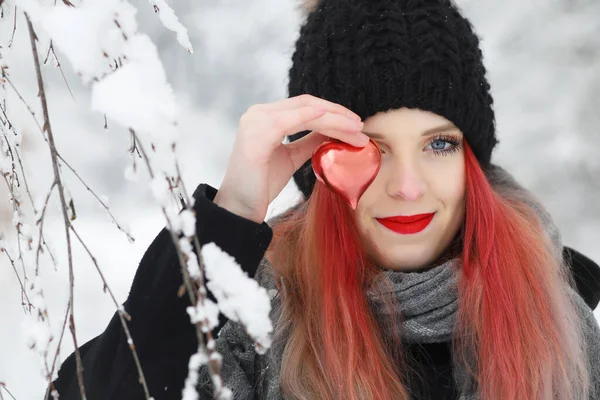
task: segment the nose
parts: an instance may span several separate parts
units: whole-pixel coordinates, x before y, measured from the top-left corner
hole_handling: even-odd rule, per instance
[[[420,199],[424,194],[426,185],[416,163],[410,160],[409,157],[402,157],[402,159],[398,158],[394,163],[393,168],[391,169],[386,188],[387,192],[390,196],[400,198],[407,201],[415,201]]]

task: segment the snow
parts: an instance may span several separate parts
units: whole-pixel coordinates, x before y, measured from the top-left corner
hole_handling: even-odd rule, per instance
[[[191,237],[195,235],[196,231],[196,219],[194,213],[190,210],[183,210],[178,216],[174,218],[174,229],[179,232],[179,231],[183,233],[183,235],[187,237]]]
[[[196,305],[196,307],[190,306],[187,309],[188,314],[190,315],[190,319],[192,323],[202,322],[206,319],[208,322],[208,326],[203,326],[203,332],[207,332],[210,331],[218,325],[218,318],[219,310],[217,305],[209,299],[204,299],[203,306],[199,301]]]
[[[86,0],[76,7],[70,7],[61,2],[51,6],[43,5],[34,0],[18,0],[16,3],[29,13],[33,22],[41,25],[51,36],[55,45],[68,60],[76,71],[87,84],[95,77],[103,76],[112,70],[109,63],[125,54],[126,41],[124,36],[130,37],[134,35],[137,29],[135,20],[136,8],[127,2],[120,0]],[[116,19],[120,25],[115,24]]]
[[[167,29],[171,30],[176,33],[178,42],[189,52],[193,54],[193,49],[187,33],[187,29],[180,23],[172,8],[167,3],[165,0],[149,0],[152,4],[159,16],[161,21]]]
[[[164,70],[159,60],[156,48],[147,35],[135,35],[125,43],[123,54],[128,59],[125,64],[93,86],[91,108],[96,111],[104,113],[121,126],[130,127],[136,131],[150,133],[159,132],[154,136],[170,139],[175,133],[176,107],[174,95],[172,89],[167,83]],[[121,93],[117,98],[114,93]]]
[[[170,192],[168,183],[163,176],[155,176],[151,183],[152,192],[159,205],[166,207],[168,206],[171,196],[171,192]]]
[[[264,354],[271,344],[272,322],[269,316],[271,309],[271,302],[266,289],[259,285],[257,281],[247,276],[233,257],[222,250],[215,243],[210,243],[203,246],[201,251],[205,267],[206,285],[216,298],[220,311],[229,319],[241,323],[249,335],[258,344],[256,349],[260,354]]]
[[[5,0],[5,20],[0,21],[0,65],[9,64],[10,77],[40,119],[41,114],[25,21],[19,16],[13,47],[6,46],[12,34],[12,6],[29,10],[40,39],[38,46],[43,60],[49,45],[47,32],[54,32],[56,52],[75,101],[71,97],[52,55],[43,69],[53,126],[61,153],[98,193],[105,193],[119,222],[129,226],[136,241],[130,244],[86,190],[64,169],[63,174],[77,208],[76,228],[90,246],[120,304],[126,299],[140,257],[166,222],[158,205],[165,203],[173,220],[177,216],[163,175],[153,192],[144,162],[127,151],[132,141],[127,126],[134,127],[150,151],[149,140],[157,141],[156,168],[161,172],[172,172],[170,143],[177,139],[177,152],[184,181],[190,190],[201,181],[219,187],[235,137],[239,116],[252,104],[274,101],[286,96],[287,70],[299,22],[294,0],[280,2],[227,0],[218,2],[130,2],[114,0],[84,0],[74,10],[59,3],[49,12],[54,0]],[[558,0],[527,2],[512,0],[458,0],[481,36],[493,92],[501,144],[493,157],[543,200],[560,227],[564,242],[600,262],[600,183],[600,159],[595,146],[600,106],[600,35],[598,29],[599,2]],[[39,353],[51,335],[54,339],[49,348],[56,345],[68,299],[68,276],[62,217],[57,211],[57,194],[53,195],[44,229],[57,264],[44,255],[36,287],[43,291],[43,298],[33,298],[48,309],[47,325],[23,312],[19,283],[5,254],[0,253],[0,297],[4,327],[0,332],[0,358],[0,379],[18,399],[41,398],[45,389],[44,368]],[[74,245],[75,319],[80,345],[101,333],[116,310],[87,255],[79,245]],[[31,115],[7,85],[0,89],[0,99],[5,92],[16,135],[8,135],[10,142],[19,143],[38,212],[53,181],[47,147]],[[16,240],[13,213],[5,185],[0,185],[0,232],[14,257]],[[218,272],[212,290],[231,281],[247,290],[233,261],[215,250],[205,261],[210,266],[222,265],[235,276],[229,281]],[[269,208],[268,218],[295,202],[301,195],[291,182]],[[14,221],[28,227],[28,235],[36,235],[35,216],[24,213]],[[73,342],[67,330],[61,348],[59,364],[73,351]],[[178,225],[186,237],[191,230],[190,215],[182,215]],[[268,304],[257,289],[255,306],[264,314]],[[221,306],[233,314],[241,298]],[[117,13],[122,32],[114,23],[108,10]],[[0,162],[1,171],[11,171],[4,155]],[[123,66],[114,70],[114,59],[122,55]],[[266,331],[250,326],[265,341]],[[32,338],[38,344],[33,352],[28,346]],[[104,129],[104,112],[108,118],[108,129]],[[215,306],[202,312],[216,314]],[[160,7],[158,19],[152,4]],[[19,197],[28,202],[24,189]],[[100,48],[111,57],[99,55]],[[99,28],[105,34],[93,36]],[[130,40],[121,40],[124,31]],[[171,7],[180,20],[170,14]]]
[[[197,392],[195,388],[197,381],[199,377],[198,371],[200,367],[208,362],[204,355],[200,353],[194,353],[190,358],[188,365],[189,374],[185,381],[182,400],[197,400],[199,397]]]

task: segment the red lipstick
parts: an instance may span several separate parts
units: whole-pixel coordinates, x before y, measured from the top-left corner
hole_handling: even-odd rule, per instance
[[[435,213],[429,213],[425,214],[420,214],[408,216],[397,216],[385,218],[377,218],[378,222],[387,228],[395,232],[402,234],[412,234],[417,233],[425,229],[429,224],[433,218]]]

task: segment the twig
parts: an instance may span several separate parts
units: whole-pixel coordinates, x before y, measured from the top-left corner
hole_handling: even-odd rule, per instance
[[[11,48],[14,41],[14,39],[16,31],[17,17],[16,19],[17,12],[17,8],[15,5],[14,10],[14,16],[13,29],[12,33],[11,38],[7,46],[9,49]]]
[[[48,376],[47,377],[49,384],[45,399],[48,400],[48,396],[50,395],[50,391],[54,388],[52,380],[52,376],[53,376],[60,349],[66,328],[68,318],[70,311],[70,302],[67,306],[67,308],[63,322],[61,332],[58,343],[57,344],[57,348],[53,360],[50,371],[47,371]]]
[[[184,207],[191,208],[191,199],[189,196],[181,178],[181,173],[179,165],[177,158],[174,159],[177,176],[176,182],[178,186],[181,191],[182,197],[182,201],[184,201]],[[200,268],[201,276],[204,277],[204,264],[202,255],[200,251],[201,246],[200,245],[198,235],[193,236],[194,246],[199,250],[197,255]],[[238,321],[241,321],[242,319],[234,309],[233,312],[237,318]]]
[[[7,248],[1,247],[0,252],[4,252],[9,260],[11,264],[19,282],[21,289],[22,295],[28,303],[22,303],[23,306],[27,306],[28,310],[25,311],[31,312],[30,311],[33,306],[28,296],[25,288],[23,282],[20,277],[13,259],[8,252]]]
[[[73,100],[75,100],[74,96],[69,85],[63,70],[60,62],[55,52],[52,41],[51,39],[48,51],[46,57],[43,62],[44,66],[46,64],[50,54],[51,53],[53,54],[57,64],[56,66],[58,67],[60,71],[66,86]]]
[[[177,237],[175,235],[172,231],[172,226],[166,210],[162,205],[161,209],[167,221],[168,228],[171,233],[172,238],[177,251],[181,266],[184,277],[184,283],[188,291],[188,295],[193,306],[196,304],[196,299],[195,292],[192,286],[192,281],[189,275]],[[152,167],[150,164],[149,159],[137,136],[131,128],[130,131],[134,137],[135,137],[144,160],[146,163],[149,173],[151,179],[154,179],[155,175]]]
[[[22,160],[17,147],[14,152],[15,152],[18,163],[21,170],[24,185],[33,209],[35,213],[37,213],[32,195],[27,181],[26,176],[22,162]]]
[[[123,231],[131,242],[135,242],[135,238],[122,227],[118,222],[107,206],[96,194],[90,187],[78,174],[75,169],[70,166],[70,165],[60,153],[55,149],[54,150],[56,155],[76,176],[80,181],[92,194],[100,203],[104,207],[119,230]],[[41,132],[44,133],[44,128],[40,125],[35,113],[19,92],[12,82],[7,78],[7,80],[17,95],[29,111]],[[48,139],[44,135],[44,140],[48,143]]]
[[[36,222],[36,224],[39,224],[39,235],[38,244],[36,252],[36,267],[35,274],[37,277],[39,270],[39,256],[42,251],[42,246],[41,246],[43,240],[43,228],[45,219],[45,215],[50,198],[52,194],[53,190],[56,185],[56,180],[54,180],[49,190],[44,203],[41,214],[39,218]],[[46,246],[52,259],[55,265],[55,260],[46,243]]]
[[[132,143],[131,147],[129,148],[129,152],[132,156],[133,155],[137,153],[138,157],[142,157],[139,150],[137,146],[137,139],[135,134],[133,130],[130,130],[131,135]]]
[[[37,216],[37,210],[31,191],[29,187],[21,157],[18,148],[14,148],[14,153],[19,164],[22,176],[22,179],[25,186],[26,192],[30,201],[33,211]],[[54,256],[47,243],[43,234],[43,231],[40,227],[40,240],[46,248],[52,260],[54,265],[56,266],[56,261]],[[7,144],[8,144],[11,151],[11,155],[14,154],[7,137],[4,135]],[[9,123],[9,130],[11,126],[10,123],[7,118],[7,120]],[[15,176],[18,177],[18,176],[15,170]],[[36,276],[38,270],[36,267]],[[1,105],[0,109],[2,109]]]
[[[13,126],[9,119],[5,110],[3,106],[0,103],[0,112],[1,110],[5,118],[5,121],[2,121],[3,124],[8,124],[8,128],[9,130],[13,130]]]
[[[6,391],[13,400],[17,400],[16,399],[12,393],[6,388],[6,384],[4,382],[0,382],[0,387]],[[1,392],[0,390],[0,400],[3,399]]]
[[[144,390],[147,399],[150,399],[150,394],[138,355],[130,332],[127,325],[126,319],[130,321],[131,317],[118,303],[103,274],[95,258],[87,246],[77,232],[71,223],[71,229],[91,259],[99,274],[104,284],[104,291],[108,291],[109,294],[118,311],[118,313],[122,326],[127,338],[127,342],[131,350],[138,373],[140,382]]]
[[[119,230],[126,234],[127,237],[130,242],[134,242],[135,241],[134,237],[121,226],[118,222],[115,217],[110,210],[108,206],[103,201],[87,184],[70,164],[59,154],[56,155],[78,179],[86,188],[96,199],[102,206],[109,215]]]
[[[33,110],[22,96],[18,90],[9,78],[7,74],[4,74],[3,77],[6,80],[22,102],[28,110],[29,112],[32,116],[36,124],[41,132],[43,132],[44,131],[37,118],[34,111]],[[47,141],[46,137],[45,140]]]
[[[161,204],[161,208],[167,222],[167,227],[176,250],[185,287],[192,306],[195,308],[199,303],[204,306],[204,296],[202,291],[197,291],[193,286],[192,278],[190,277],[185,258],[180,246],[179,241],[173,230],[173,228],[166,209]],[[212,357],[217,353],[215,349],[205,345],[202,328],[203,325],[208,327],[209,323],[206,317],[204,320],[196,323],[195,325],[199,351],[204,353],[208,353],[209,359],[208,368],[211,376],[220,376],[220,364],[217,357]],[[154,179],[155,175],[147,154],[144,148],[134,130],[130,129],[131,134],[133,135],[140,151],[147,166],[150,177]],[[201,257],[199,242],[197,235],[194,235],[194,244],[196,248],[199,261],[200,263]],[[206,329],[207,344],[213,341],[212,334],[210,329]],[[198,287],[203,287],[202,272],[200,281],[197,283]],[[216,392],[221,392],[215,384]]]
[[[39,92],[44,118],[44,125],[42,130],[47,133],[51,154],[52,162],[56,183],[58,185],[62,211],[65,228],[68,256],[70,291],[69,297],[70,311],[70,328],[74,344],[77,369],[77,375],[80,393],[82,400],[87,399],[83,382],[83,378],[82,374],[83,370],[81,358],[77,341],[76,330],[74,316],[74,284],[73,261],[69,227],[70,223],[67,208],[63,184],[60,175],[56,154],[57,154],[52,128],[50,123],[47,102],[37,50],[36,42],[37,38],[28,14],[25,13],[29,33],[36,72]]]
[[[17,148],[14,148],[14,153],[19,164],[23,178],[23,181],[34,213],[37,214],[37,209],[26,178],[26,175],[20,154]],[[46,241],[41,228],[40,229],[40,239],[47,251],[56,269],[56,260]],[[0,103],[0,109],[6,118],[6,122],[8,125],[8,129],[16,133],[4,108]],[[4,133],[5,140],[11,153],[11,157],[14,159],[13,150],[8,139]],[[38,247],[38,254],[36,257],[36,277],[38,272],[39,262],[39,251],[41,251],[41,247]],[[17,90],[13,87],[16,92],[29,110],[32,110],[29,106],[19,94]],[[41,132],[41,128],[34,114],[32,115]],[[18,176],[13,167],[14,174],[18,179]],[[45,141],[47,142],[46,136],[43,136]]]
[[[27,278],[26,270],[22,254],[21,239],[22,234],[21,227],[22,224],[19,220],[16,225],[17,235],[17,241],[19,253],[19,258],[18,258],[21,262],[23,273],[23,279],[26,284]],[[15,212],[19,213],[20,209],[20,203],[16,194],[14,191],[13,186],[8,180],[6,176],[3,177],[11,195],[13,207]],[[14,172],[14,166],[13,169]]]

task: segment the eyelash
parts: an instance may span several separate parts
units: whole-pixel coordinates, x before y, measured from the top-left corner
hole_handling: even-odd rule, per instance
[[[461,140],[454,136],[448,135],[442,135],[444,134],[433,137],[427,143],[426,147],[437,141],[443,141],[451,144],[452,146],[446,149],[440,150],[432,150],[435,156],[446,156],[458,151],[461,149]],[[382,154],[386,153],[382,148],[381,150]]]
[[[446,156],[458,151],[461,149],[461,140],[454,136],[448,135],[439,135],[434,137],[428,141],[427,146],[429,146],[433,143],[437,141],[443,141],[448,143],[452,145],[452,146],[446,149],[440,150],[432,150],[435,155]]]

